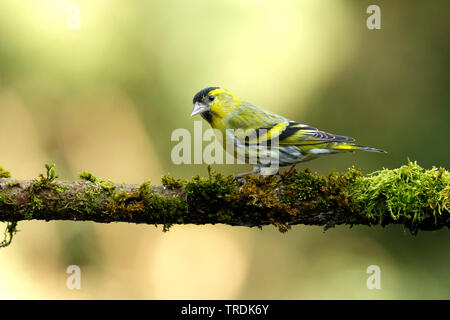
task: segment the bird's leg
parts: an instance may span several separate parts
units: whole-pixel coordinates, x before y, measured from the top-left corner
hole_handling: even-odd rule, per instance
[[[280,175],[281,180],[285,180],[289,175],[291,175],[295,167],[295,164],[291,166],[285,173],[281,174]]]
[[[245,172],[237,174],[234,176],[234,180],[237,180],[245,176],[247,176],[255,173],[252,172],[254,171],[248,171],[250,172]]]
[[[255,174],[259,173],[261,170],[261,168],[259,167],[254,167],[254,169],[252,171],[248,172],[241,173],[234,176],[234,180],[238,180],[243,177],[248,175]]]
[[[295,167],[295,164],[291,166],[285,173],[281,174],[279,174],[280,178],[276,184],[276,186],[278,186],[290,175],[291,175]]]

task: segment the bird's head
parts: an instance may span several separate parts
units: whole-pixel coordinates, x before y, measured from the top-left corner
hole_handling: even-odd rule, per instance
[[[191,117],[200,114],[203,118],[209,122],[211,122],[212,118],[215,117],[224,118],[230,114],[240,104],[240,100],[235,95],[228,91],[224,89],[217,87],[208,87],[200,91],[194,96],[193,101],[194,107],[191,113]]]

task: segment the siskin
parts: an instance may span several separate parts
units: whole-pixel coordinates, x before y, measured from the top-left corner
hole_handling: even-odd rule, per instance
[[[200,115],[210,124],[213,129],[217,129],[223,136],[232,141],[234,157],[242,153],[246,160],[255,159],[250,163],[257,164],[252,172],[240,174],[236,177],[254,173],[260,173],[264,175],[270,175],[278,172],[279,167],[291,166],[289,173],[299,163],[315,159],[321,156],[345,152],[364,151],[386,153],[385,151],[369,147],[353,144],[353,138],[328,133],[313,127],[290,120],[284,117],[262,109],[248,102],[243,101],[229,91],[218,87],[208,87],[198,92],[193,99],[194,107],[190,116]]]

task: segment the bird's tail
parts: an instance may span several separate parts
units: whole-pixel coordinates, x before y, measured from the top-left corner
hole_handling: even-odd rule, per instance
[[[370,152],[387,153],[387,152],[383,150],[370,147],[353,144],[341,143],[337,143],[337,144],[327,147],[330,149],[342,151],[366,151]]]

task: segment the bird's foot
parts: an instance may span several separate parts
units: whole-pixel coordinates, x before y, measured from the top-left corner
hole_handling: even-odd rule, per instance
[[[280,175],[281,179],[283,179],[283,180],[290,176],[294,171],[296,165],[295,164],[291,166],[285,173],[281,174]]]
[[[279,174],[280,178],[280,179],[277,183],[278,186],[280,183],[285,181],[287,177],[288,177],[294,173],[295,164],[291,166],[285,173],[281,174]]]
[[[244,177],[248,176],[249,175],[253,174],[252,170],[251,172],[246,172],[235,175],[233,179],[234,181],[238,181],[238,182],[242,183],[242,185],[246,183],[246,179]]]
[[[242,182],[242,184],[244,184],[246,183],[246,179],[243,177],[248,176],[253,174],[257,174],[261,172],[261,167],[254,167],[253,171],[241,173],[234,176],[234,180]]]

